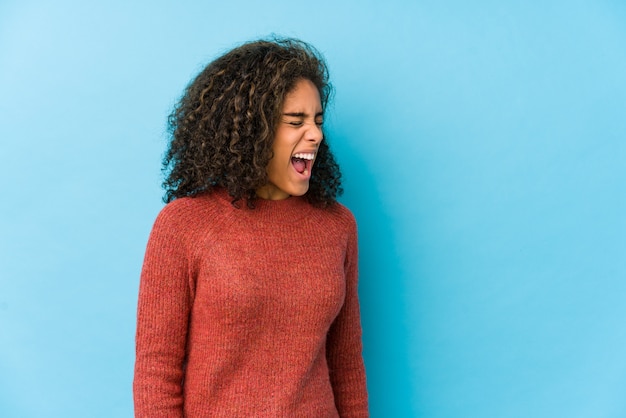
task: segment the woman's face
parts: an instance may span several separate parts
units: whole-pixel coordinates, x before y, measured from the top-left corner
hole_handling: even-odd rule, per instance
[[[280,200],[293,196],[301,196],[307,192],[313,164],[320,144],[323,138],[322,129],[323,116],[319,93],[315,85],[309,79],[302,79],[296,83],[295,87],[285,96],[281,118],[277,127],[272,147],[273,156],[268,165],[267,170],[269,183],[257,190],[257,195],[263,199]]]

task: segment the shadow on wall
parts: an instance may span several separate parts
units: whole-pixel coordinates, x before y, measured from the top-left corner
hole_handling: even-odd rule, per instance
[[[380,417],[413,417],[411,374],[409,356],[409,335],[406,322],[407,314],[405,303],[406,292],[402,270],[395,246],[393,223],[386,212],[378,191],[376,179],[356,150],[349,147],[350,142],[342,139],[347,137],[346,133],[335,132],[331,141],[332,146],[336,151],[344,176],[344,194],[340,200],[353,211],[358,223],[359,237],[359,266],[360,270],[359,287],[363,332],[364,356],[367,374],[371,416],[375,418]]]

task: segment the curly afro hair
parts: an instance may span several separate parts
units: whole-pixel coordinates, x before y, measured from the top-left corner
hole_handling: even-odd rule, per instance
[[[308,44],[296,39],[275,38],[246,43],[230,51],[208,64],[189,85],[168,119],[170,140],[163,162],[165,203],[177,198],[211,192],[214,187],[224,187],[233,198],[233,205],[244,198],[248,207],[254,208],[256,190],[268,183],[267,167],[272,155],[272,145],[276,128],[280,118],[285,97],[301,79],[308,79],[318,88],[323,110],[327,105],[332,91],[325,62],[320,53]],[[315,206],[325,207],[334,203],[338,194],[342,192],[340,170],[325,140],[320,144],[305,199]]]

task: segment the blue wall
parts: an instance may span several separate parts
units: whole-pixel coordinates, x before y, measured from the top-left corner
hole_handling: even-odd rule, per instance
[[[160,158],[165,146],[165,117],[187,82],[208,60],[239,42],[276,32],[300,37],[316,45],[328,58],[337,92],[329,121],[331,142],[344,169],[346,192],[342,200],[355,212],[360,225],[362,311],[372,417],[571,418],[616,418],[626,416],[626,6],[620,1],[370,1],[264,2],[138,1],[4,0],[0,7],[0,176],[3,180],[0,202],[0,417],[130,417],[136,295],[145,242],[160,204]]]

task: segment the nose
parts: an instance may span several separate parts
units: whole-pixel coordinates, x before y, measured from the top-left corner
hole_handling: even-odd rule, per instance
[[[316,123],[312,123],[306,133],[305,137],[306,141],[316,144],[319,144],[323,139],[323,134],[322,127]]]

